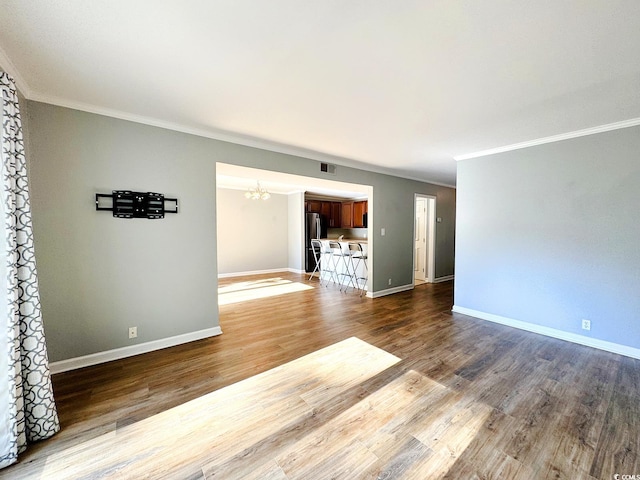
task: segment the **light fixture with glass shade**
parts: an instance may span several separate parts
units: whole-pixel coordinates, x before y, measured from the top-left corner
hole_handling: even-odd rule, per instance
[[[258,180],[256,189],[249,188],[245,193],[245,197],[248,199],[256,200],[260,199],[265,200],[269,199],[271,195],[267,190],[261,187],[261,186]]]

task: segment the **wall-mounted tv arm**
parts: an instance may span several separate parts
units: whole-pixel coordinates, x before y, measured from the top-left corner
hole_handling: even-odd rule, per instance
[[[151,192],[137,192],[126,190],[115,190],[110,194],[106,194],[96,193],[95,199],[96,211],[112,211],[114,217],[123,218],[142,218],[155,219],[164,218],[165,213],[178,213],[178,199],[174,198],[167,198],[162,194]]]

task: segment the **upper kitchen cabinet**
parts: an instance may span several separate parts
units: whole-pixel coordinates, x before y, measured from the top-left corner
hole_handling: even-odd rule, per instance
[[[347,202],[342,202],[341,215],[341,228],[353,228],[353,210],[354,202],[351,201]]]
[[[368,201],[357,201],[353,203],[353,227],[358,228],[362,228],[367,226],[367,221],[366,223],[365,215],[368,211]]]
[[[319,213],[327,223],[327,226],[331,228],[341,228],[341,210],[342,202],[309,199],[305,201],[305,211],[311,213]]]
[[[320,214],[324,217],[329,221],[329,225],[327,226],[331,226],[331,212],[332,214],[331,202],[323,201],[322,200],[320,210]]]
[[[305,202],[307,207],[307,212],[314,213],[321,213],[322,205],[323,202],[319,200],[308,200]]]
[[[341,202],[331,202],[331,214],[329,217],[329,227],[340,228],[342,224],[341,221],[341,210],[342,206]]]
[[[368,201],[349,201],[347,202],[342,202],[341,215],[341,228],[363,228],[367,226],[366,217],[368,210]]]
[[[328,228],[364,228],[367,226],[366,217],[368,210],[368,202],[365,200],[356,200],[335,201],[339,199],[319,199],[307,198],[305,201],[305,210],[310,213],[317,213],[321,215]]]

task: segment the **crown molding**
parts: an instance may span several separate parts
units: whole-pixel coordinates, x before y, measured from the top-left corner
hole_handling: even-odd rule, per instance
[[[30,99],[33,93],[31,89],[27,83],[21,75],[15,66],[11,61],[4,51],[0,45],[0,68],[13,77],[13,79],[17,88],[26,98]]]
[[[575,131],[514,144],[466,154],[454,156],[454,160],[458,161],[476,158],[530,147],[545,144],[591,135],[640,125],[640,118],[635,118],[627,120]]]
[[[119,119],[193,135],[283,154],[330,163],[345,167],[358,169],[367,171],[455,189],[455,185],[440,183],[423,178],[414,177],[388,168],[377,166],[356,160],[268,140],[214,128],[208,129],[199,129],[172,122],[166,121],[78,102],[74,102],[58,97],[44,95],[31,91],[29,95],[24,94],[30,100]]]
[[[23,78],[4,50],[0,46],[0,67],[12,76],[20,92],[29,100],[77,110],[110,117],[202,137],[260,149],[277,153],[285,154],[367,171],[374,173],[382,174],[454,189],[455,185],[447,184],[433,181],[389,168],[382,167],[356,160],[295,146],[290,145],[215,128],[207,129],[199,129],[172,122],[101,107],[81,102],[75,102],[59,97],[42,94],[33,90]]]

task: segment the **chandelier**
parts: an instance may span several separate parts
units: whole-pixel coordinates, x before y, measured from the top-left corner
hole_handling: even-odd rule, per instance
[[[255,189],[249,188],[245,193],[245,197],[248,199],[256,200],[260,199],[265,200],[269,199],[271,195],[267,190],[261,187],[259,181],[257,181],[257,186]]]

